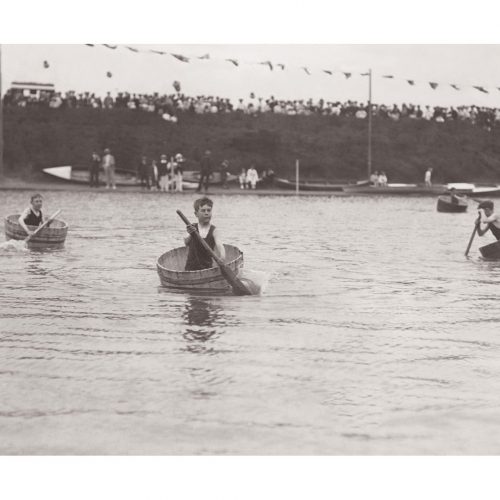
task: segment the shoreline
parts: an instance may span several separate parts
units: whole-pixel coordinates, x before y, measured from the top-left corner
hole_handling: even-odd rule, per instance
[[[0,183],[0,191],[19,191],[23,190],[34,191],[64,191],[98,193],[141,193],[145,195],[205,195],[219,195],[223,194],[249,196],[247,195],[270,196],[350,196],[351,194],[340,191],[301,191],[297,194],[294,190],[290,190],[275,188],[267,189],[241,189],[237,187],[221,188],[223,187],[210,187],[207,192],[198,193],[194,190],[185,190],[182,192],[164,192],[153,190],[147,190],[140,187],[118,186],[116,190],[107,189],[103,186],[96,188],[92,188],[86,184],[73,183],[69,182],[31,182],[20,179],[9,178],[5,177]]]

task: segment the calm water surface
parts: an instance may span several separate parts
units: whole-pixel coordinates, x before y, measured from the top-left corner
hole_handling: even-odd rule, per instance
[[[160,287],[155,265],[159,254],[183,243],[184,225],[174,212],[178,207],[191,216],[194,195],[46,192],[44,206],[47,215],[59,208],[70,227],[64,251],[0,253],[0,454],[498,454],[500,450],[500,315],[499,298],[500,264],[479,259],[477,247],[492,240],[487,236],[474,243],[469,260],[463,254],[473,227],[475,210],[468,214],[437,214],[434,198],[303,197],[215,196],[214,221],[226,242],[237,245],[245,253],[245,268],[267,272],[271,278],[265,294],[255,297],[204,297],[171,293]],[[0,212],[5,216],[25,208],[30,192],[4,191],[0,193]]]

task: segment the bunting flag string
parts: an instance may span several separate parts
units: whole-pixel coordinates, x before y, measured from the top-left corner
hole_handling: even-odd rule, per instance
[[[122,47],[133,53],[150,53],[163,56],[170,55],[176,59],[184,63],[190,63],[192,59],[203,60],[207,60],[212,59],[209,53],[198,56],[193,55],[189,57],[185,55],[176,53],[170,53],[165,51],[152,49],[142,49],[128,45],[98,44],[112,50]],[[271,72],[276,67],[284,71],[286,67],[284,63],[274,63],[269,60],[256,62],[246,61],[242,61],[232,58],[227,58],[223,61],[229,62],[236,67],[239,67],[241,63],[248,64],[257,64],[267,66]],[[449,83],[448,85],[458,92],[466,88],[471,88],[476,90],[481,93],[486,94],[490,93],[487,87],[483,85],[461,85],[454,83]],[[355,73],[345,71],[337,70],[322,69],[317,71],[330,76],[336,74],[343,75],[346,80],[350,79]],[[432,81],[428,81],[427,83],[434,91],[440,86],[447,85],[444,83]],[[395,80],[399,78],[394,75],[390,74],[383,74],[378,77],[385,79],[390,79]],[[303,66],[299,68],[310,77],[312,73],[309,66]],[[418,83],[413,79],[405,79],[406,83],[411,86],[414,86]],[[96,48],[97,44],[83,44],[88,47]],[[44,68],[49,68],[49,63],[45,60],[43,63]],[[370,72],[359,73],[360,76],[369,76]],[[106,75],[111,78],[112,74],[108,71]],[[494,87],[500,92],[500,86]]]

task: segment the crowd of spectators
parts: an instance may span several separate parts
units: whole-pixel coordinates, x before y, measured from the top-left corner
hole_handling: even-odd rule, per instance
[[[120,108],[157,113],[167,120],[175,122],[180,114],[185,112],[201,114],[239,113],[253,115],[268,113],[287,115],[318,115],[351,117],[359,119],[366,119],[368,115],[368,104],[349,100],[345,102],[318,100],[285,100],[277,99],[273,96],[267,99],[256,97],[252,92],[247,99],[240,98],[234,104],[230,99],[213,96],[187,96],[179,92],[172,94],[136,94],[120,91],[115,97],[108,92],[106,96],[102,97],[89,92],[79,93],[73,91],[63,92],[40,91],[34,94],[24,93],[18,89],[9,89],[4,96],[4,106],[46,106],[52,108],[84,108],[107,109]],[[500,122],[500,108],[479,107],[474,105],[452,107],[426,106],[407,104],[388,106],[383,104],[372,104],[372,115],[396,121],[407,119],[434,121],[439,123],[453,121],[467,121],[490,130]]]

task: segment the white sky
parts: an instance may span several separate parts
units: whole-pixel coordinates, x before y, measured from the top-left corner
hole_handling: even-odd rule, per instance
[[[101,95],[108,91],[154,92],[173,93],[172,81],[181,81],[182,91],[189,95],[216,95],[234,100],[240,97],[247,98],[251,91],[263,98],[271,96],[293,99],[322,98],[329,100],[367,100],[368,79],[359,75],[371,67],[373,72],[373,101],[387,104],[409,102],[418,104],[443,105],[473,104],[500,107],[500,50],[500,45],[366,45],[292,45],[281,44],[239,45],[231,44],[149,45],[128,43],[134,47],[144,50],[155,49],[195,57],[210,53],[210,60],[191,59],[189,63],[179,61],[170,55],[161,55],[129,52],[123,45],[114,50],[98,45],[90,47],[83,44],[65,45],[4,45],[2,51],[3,90],[7,89],[14,80],[54,83],[60,90],[93,91]],[[483,86],[491,93],[484,94],[472,88],[472,84]],[[271,61],[275,67],[273,71],[258,62]],[[241,63],[237,68],[225,58],[235,58]],[[430,89],[429,81],[440,83],[436,90]],[[345,78],[342,71],[354,73],[350,79]],[[454,90],[449,83],[459,84],[461,91]],[[285,71],[276,67],[276,63],[285,63]],[[395,75],[393,80],[381,78],[385,74]],[[332,77],[324,73],[323,69],[335,71]],[[414,86],[407,84],[407,78],[416,81]],[[312,75],[307,75],[302,66],[307,67]],[[50,64],[47,70],[43,65],[45,59]],[[112,73],[111,79],[106,76],[108,70]]]

